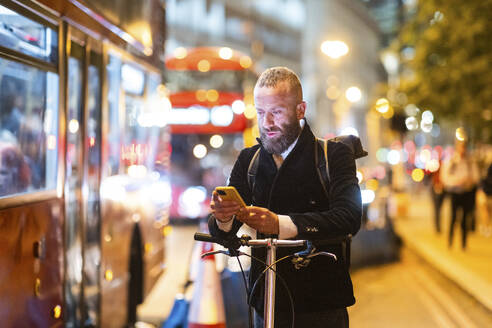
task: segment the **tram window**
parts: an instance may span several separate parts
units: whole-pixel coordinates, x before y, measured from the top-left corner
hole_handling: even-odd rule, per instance
[[[109,62],[106,68],[108,80],[108,104],[109,112],[107,142],[106,144],[108,157],[105,173],[108,177],[119,173],[120,165],[121,143],[121,129],[122,115],[120,115],[120,95],[121,73],[121,60],[117,57],[110,55],[109,58]]]
[[[58,75],[0,58],[0,197],[21,193],[55,188],[56,184],[57,164],[57,133],[58,111]]]
[[[23,16],[5,7],[0,5],[0,45],[49,62],[56,64],[58,56],[58,39],[57,32]]]
[[[122,81],[123,89],[128,93],[136,95],[142,95],[144,90],[145,82],[145,73],[141,70],[129,64],[123,64],[121,69],[122,77]]]

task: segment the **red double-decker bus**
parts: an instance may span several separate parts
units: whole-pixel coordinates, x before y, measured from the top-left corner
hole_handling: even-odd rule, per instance
[[[171,177],[173,201],[170,214],[172,219],[189,218],[199,218],[207,214],[210,195],[215,186],[225,184],[234,160],[241,148],[254,142],[255,132],[255,112],[252,93],[257,76],[250,57],[227,47],[201,47],[188,49],[182,48],[175,49],[174,54],[166,59],[166,82],[172,107],[168,121],[171,132],[172,155],[171,160]]]

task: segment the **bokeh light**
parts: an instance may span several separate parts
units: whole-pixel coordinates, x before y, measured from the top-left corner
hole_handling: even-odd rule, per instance
[[[174,51],[174,56],[178,59],[183,59],[187,56],[187,52],[186,48],[182,47],[177,47]]]
[[[417,119],[413,116],[409,116],[411,117],[407,117],[405,121],[405,124],[408,130],[412,131],[417,129],[418,127],[418,123]]]
[[[421,169],[417,168],[413,170],[411,174],[412,178],[415,182],[421,182],[423,180],[424,176],[424,171]]]
[[[361,171],[359,169],[358,171],[357,169],[356,174],[358,181],[359,185],[361,183],[363,179],[363,175]]]
[[[340,92],[339,88],[335,85],[330,85],[326,90],[326,95],[328,99],[335,100],[340,96]]]
[[[222,146],[224,141],[222,136],[220,135],[213,135],[210,139],[210,145],[214,148],[220,148]]]
[[[207,149],[205,145],[201,144],[198,144],[194,146],[193,150],[193,154],[196,158],[200,159],[205,157],[207,153]]]
[[[460,141],[465,141],[467,136],[465,131],[463,127],[458,127],[460,128],[457,128],[455,133],[456,139],[458,139]]]
[[[219,56],[223,59],[227,60],[232,58],[233,52],[231,48],[227,47],[221,47],[219,51]]]
[[[430,171],[431,172],[435,172],[439,170],[440,165],[438,160],[434,159],[432,159],[426,163],[426,170]]]
[[[232,109],[235,114],[239,114],[239,115],[243,113],[245,109],[245,103],[241,100],[235,100],[232,104]]]
[[[240,57],[240,63],[241,67],[245,68],[246,69],[252,66],[252,61],[250,57],[248,56],[244,56]]]
[[[226,105],[222,105],[224,106],[219,106],[213,107],[210,113],[210,121],[213,125],[218,126],[229,126],[232,122],[234,118],[234,115],[232,111],[231,107],[230,107]]]
[[[353,135],[358,137],[359,135],[358,130],[353,127],[347,127],[343,129],[340,134],[343,135]]]
[[[433,126],[432,122],[422,120],[420,124],[421,130],[426,133],[432,132],[431,131]]]
[[[416,105],[412,104],[408,104],[405,108],[404,110],[407,116],[416,116],[419,112],[420,111],[418,107]]]
[[[348,101],[352,102],[353,103],[357,102],[362,99],[362,94],[361,90],[357,87],[355,86],[351,86],[353,87],[350,87],[346,90],[345,95]]]
[[[365,189],[367,190],[361,190],[361,195],[362,203],[364,204],[368,204],[373,202],[375,198],[375,194],[373,190]]]
[[[69,120],[68,129],[70,133],[75,134],[79,129],[79,124],[78,120],[74,119]]]
[[[378,189],[379,185],[379,183],[377,179],[370,179],[366,181],[366,188],[372,190],[376,191]]]
[[[390,150],[387,155],[387,161],[389,164],[394,165],[398,164],[400,161],[400,152],[397,150]]]
[[[342,41],[337,40],[335,41],[324,41],[321,45],[321,51],[328,56],[333,59],[337,59],[345,55],[349,52],[349,48],[346,43]]]
[[[377,158],[379,162],[383,162],[383,163],[387,161],[388,151],[388,149],[386,148],[379,148],[376,153],[376,158]]]
[[[422,121],[425,122],[432,123],[434,119],[434,116],[432,112],[428,110],[427,110],[422,113]]]
[[[200,72],[207,72],[209,71],[211,66],[209,61],[205,59],[203,59],[198,62],[197,67]]]
[[[375,107],[378,112],[382,113],[386,113],[389,109],[390,105],[389,106],[389,101],[385,98],[381,98],[377,100],[376,103]]]
[[[219,96],[219,95],[218,91],[214,89],[211,89],[206,92],[206,97],[209,102],[216,102],[218,100]]]
[[[244,112],[244,116],[248,119],[254,119],[256,116],[256,110],[254,106],[250,104],[246,106]]]

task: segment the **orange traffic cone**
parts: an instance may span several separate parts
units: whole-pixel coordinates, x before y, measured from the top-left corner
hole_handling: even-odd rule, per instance
[[[198,270],[194,284],[193,296],[191,301],[188,319],[188,328],[225,328],[225,313],[219,273],[217,271],[215,261],[215,257],[211,255],[200,260]],[[202,254],[213,250],[213,245],[210,243],[203,243],[202,250]]]

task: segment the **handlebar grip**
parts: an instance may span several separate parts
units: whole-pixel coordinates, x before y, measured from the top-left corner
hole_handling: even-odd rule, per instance
[[[210,242],[214,243],[223,244],[224,242],[225,241],[221,239],[213,236],[209,234],[197,232],[197,233],[194,234],[194,240],[206,242]]]

